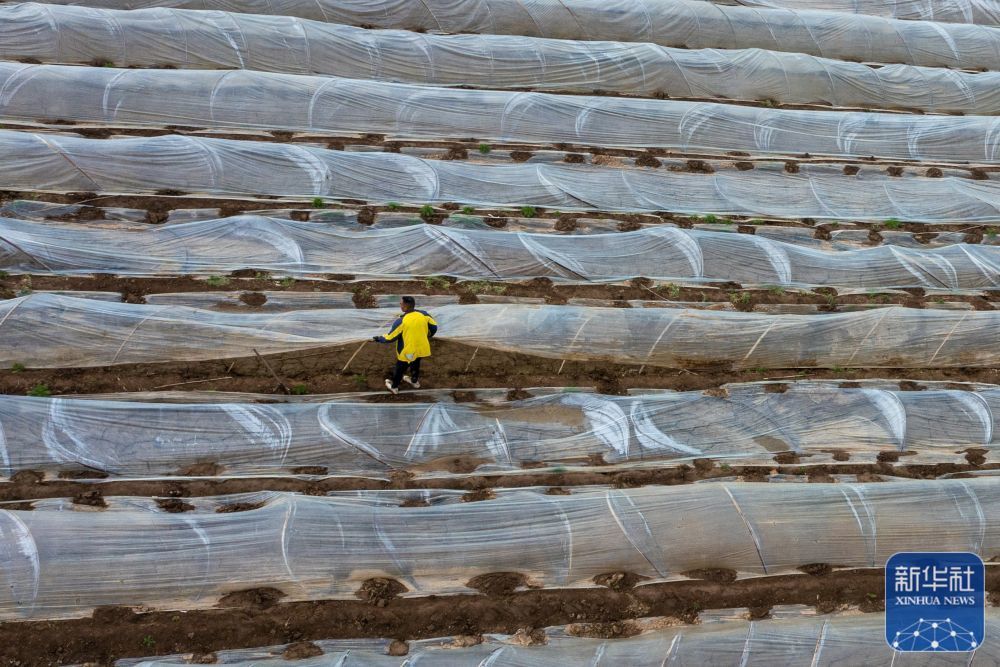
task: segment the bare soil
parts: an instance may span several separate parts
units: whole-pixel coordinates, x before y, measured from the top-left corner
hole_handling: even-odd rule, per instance
[[[883,609],[884,582],[882,569],[834,570],[824,576],[794,575],[764,577],[725,582],[704,579],[639,585],[630,588],[550,589],[507,590],[498,595],[463,595],[384,599],[385,604],[372,604],[369,599],[243,605],[199,611],[134,613],[129,608],[101,608],[90,618],[56,621],[0,623],[0,657],[5,665],[53,665],[90,662],[106,665],[119,658],[190,652],[206,656],[218,650],[343,638],[384,637],[402,640],[448,636],[475,637],[487,632],[521,633],[543,640],[536,630],[547,626],[573,624],[582,636],[627,636],[633,626],[628,622],[641,617],[662,616],[688,623],[695,622],[701,610],[745,607],[757,618],[766,617],[773,606],[787,604],[811,605],[823,613],[852,606],[868,612]],[[1000,566],[987,565],[987,591],[1000,592]]]

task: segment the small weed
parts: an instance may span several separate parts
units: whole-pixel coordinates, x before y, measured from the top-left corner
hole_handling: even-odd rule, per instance
[[[763,367],[756,367],[752,369],[752,372],[761,375],[765,374],[767,371],[767,369]]]
[[[363,374],[355,374],[352,378],[353,382],[360,387],[366,387],[368,383],[367,375]]]
[[[837,221],[832,221],[828,223],[827,222],[827,226],[833,228],[838,228],[839,226],[839,222]]]
[[[770,99],[765,99],[760,101],[761,106],[762,106],[766,108],[773,108],[775,105],[774,101]]]
[[[474,294],[494,294],[501,295],[506,293],[507,289],[506,285],[498,284],[494,285],[484,280],[466,283],[464,286],[467,291]]]
[[[293,286],[296,282],[296,278],[288,276],[290,277],[285,277],[278,281],[279,285],[283,287],[289,287]]]
[[[205,281],[211,286],[216,287],[220,287],[228,285],[230,281],[228,277],[224,276],[211,276]]]
[[[100,66],[107,68],[113,68],[115,67],[115,63],[113,61],[107,60]]]
[[[747,221],[747,224],[752,225],[760,225],[765,224],[763,220],[757,219],[751,219]]]
[[[426,220],[434,218],[435,212],[433,206],[426,204],[420,208],[419,214],[421,218]]]
[[[826,294],[825,297],[827,304],[831,309],[836,308],[837,304],[837,300],[834,295]]]
[[[869,592],[865,594],[869,599],[874,600],[878,598],[878,594],[877,594],[873,592]]]
[[[290,389],[290,393],[294,395],[304,395],[308,393],[308,387],[304,384],[295,384]]]
[[[835,373],[842,373],[846,370],[844,367],[837,365],[833,365],[830,370]]]
[[[446,278],[438,276],[431,276],[424,280],[425,287],[428,289],[446,289],[450,286],[450,282]]]
[[[681,288],[673,283],[671,283],[660,289],[665,290],[669,298],[675,300],[680,297],[681,293]]]
[[[767,289],[771,294],[778,295],[785,295],[786,291],[783,287],[774,285],[775,286],[768,286]]]
[[[25,287],[20,289],[16,292],[16,296],[20,297],[27,296],[31,294],[32,294],[32,290],[29,288]]]
[[[492,149],[491,145],[487,143],[481,143],[477,146],[480,153],[485,155],[490,153]]]
[[[946,300],[942,297],[937,297],[933,299],[934,303],[939,304],[944,304]]]
[[[392,211],[396,211],[400,209],[400,204],[396,202],[388,202],[385,206],[387,210]]]
[[[531,206],[522,206],[520,210],[522,216],[528,218],[532,218],[537,215],[537,211],[535,207]]]
[[[14,363],[10,369],[12,373],[18,373],[23,372],[27,368],[21,363]]]
[[[155,641],[151,635],[145,635],[141,641],[142,645],[146,648],[153,648],[155,645]]]
[[[703,219],[704,222],[710,224],[716,224],[720,221],[717,216],[713,214],[706,214]]]
[[[894,230],[902,227],[902,222],[894,218],[890,218],[885,220],[883,224],[886,229]]]
[[[267,272],[258,272],[254,274],[254,279],[259,280],[272,280],[272,275]]]
[[[475,208],[471,206],[464,206],[461,210],[462,213],[467,215],[471,215],[475,213]]]
[[[0,271],[0,279],[5,279],[9,277],[9,276],[8,272],[4,271]]]
[[[732,304],[739,306],[744,306],[750,303],[751,299],[751,296],[749,292],[730,292],[729,297]]]
[[[317,209],[321,209],[325,207],[325,203],[322,197],[315,197],[312,201],[312,206]]]
[[[51,395],[51,391],[49,387],[45,384],[37,384],[31,388],[28,393],[29,396],[38,397],[47,397]]]
[[[733,468],[727,463],[721,463],[719,467],[723,471],[729,471]]]
[[[986,236],[991,239],[996,239],[998,234],[997,235],[997,231],[993,230],[988,230],[990,231],[986,232]]]

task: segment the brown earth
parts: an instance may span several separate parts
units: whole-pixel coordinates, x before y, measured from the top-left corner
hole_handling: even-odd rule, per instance
[[[104,666],[119,658],[190,652],[205,655],[221,650],[281,644],[299,644],[325,639],[369,637],[404,640],[450,636],[474,637],[489,632],[514,633],[556,625],[576,624],[582,633],[616,637],[629,632],[629,620],[658,615],[689,623],[696,621],[699,610],[749,607],[755,617],[765,617],[774,605],[799,604],[830,611],[856,605],[863,611],[877,611],[883,608],[884,582],[882,569],[835,570],[821,577],[802,574],[752,578],[723,583],[703,579],[641,585],[623,591],[605,587],[582,589],[541,589],[507,592],[500,596],[466,595],[389,598],[382,607],[363,600],[335,600],[270,604],[265,607],[241,607],[179,612],[134,613],[126,608],[101,608],[90,618],[56,621],[0,623],[0,659],[6,665],[56,665],[92,661]],[[987,565],[987,591],[1000,591],[1000,566]]]

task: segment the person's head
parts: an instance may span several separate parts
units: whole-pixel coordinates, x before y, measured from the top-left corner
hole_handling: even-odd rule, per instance
[[[400,308],[402,312],[407,313],[415,309],[415,301],[414,297],[410,296],[402,296],[400,300]]]

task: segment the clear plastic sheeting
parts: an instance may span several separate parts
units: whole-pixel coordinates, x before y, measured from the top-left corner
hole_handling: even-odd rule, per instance
[[[675,367],[749,368],[852,367],[992,367],[1000,365],[1000,311],[949,311],[888,307],[859,312],[812,315],[771,315],[679,309],[644,309],[512,304],[442,306],[432,312],[440,326],[438,338],[473,346],[550,358]],[[35,294],[0,302],[0,365],[22,364],[35,369],[245,357],[256,351],[266,354],[357,343],[383,333],[399,312],[389,309],[313,309],[271,314],[232,314],[183,307],[112,303],[47,294]]]
[[[974,653],[895,653],[884,640],[885,614],[877,613],[858,615],[830,615],[757,621],[728,620],[652,630],[631,638],[609,640],[569,636],[568,629],[548,629],[545,645],[526,645],[511,635],[486,635],[482,643],[472,646],[459,645],[451,638],[408,641],[409,652],[404,658],[387,655],[389,640],[341,640],[313,642],[324,652],[322,656],[293,660],[282,657],[285,646],[215,652],[217,664],[244,667],[408,667],[431,665],[439,667],[563,667],[567,665],[627,665],[634,667],[696,666],[729,667],[736,665],[809,665],[813,667],[841,667],[851,665],[899,665],[903,667],[988,667],[1000,663],[1000,618],[994,610],[986,609],[986,638]],[[190,654],[116,661],[116,667],[177,667],[190,665]]]
[[[83,275],[95,273],[140,276],[219,274],[250,268],[282,275],[347,274],[360,278],[402,278],[445,275],[466,279],[516,280],[545,277],[554,281],[581,282],[620,281],[640,276],[656,280],[733,281],[748,285],[828,285],[857,288],[909,287],[967,289],[1000,287],[1000,247],[975,244],[956,244],[933,250],[885,245],[853,250],[822,250],[754,235],[694,230],[662,225],[625,233],[569,235],[450,228],[424,224],[358,233],[319,223],[244,215],[207,221],[119,230],[106,227],[90,228],[78,223],[32,222],[0,217],[0,271],[40,274]]]
[[[723,4],[735,4],[771,8],[801,10],[815,10],[853,13],[901,19],[974,24],[995,26],[1000,25],[1000,3],[996,0],[784,0],[731,0]]]
[[[103,60],[125,66],[238,69],[335,76],[447,86],[465,85],[496,89],[510,88],[589,93],[595,90],[627,94],[698,98],[767,99],[783,103],[828,104],[845,107],[905,108],[989,115],[1000,113],[1000,73],[966,73],[938,68],[891,65],[875,69],[859,63],[767,50],[678,49],[645,43],[572,41],[501,35],[436,35],[399,31],[370,30],[287,17],[166,9],[120,11],[28,3],[0,6],[0,57],[12,60],[31,58],[45,62],[82,63]],[[45,104],[70,103],[62,91],[57,91]]]
[[[994,70],[1000,67],[1000,31],[984,26],[900,20],[832,12],[725,6],[692,0],[576,0],[569,4],[561,0],[535,0],[529,4],[516,0],[423,0],[420,4],[404,0],[353,1],[349,0],[88,0],[83,4],[113,9],[164,7],[203,10],[221,10],[289,16],[327,22],[398,29],[458,33],[508,34],[562,39],[646,42],[668,46],[694,48],[759,48],[816,55],[836,59]]]
[[[373,496],[318,497],[277,494],[233,497],[230,502],[264,503],[257,509],[220,513],[208,507],[178,514],[159,510],[153,500],[109,498],[109,509],[72,511],[72,505],[36,506],[34,511],[0,510],[0,535],[9,548],[0,553],[0,569],[6,583],[0,590],[0,618],[39,619],[84,614],[101,605],[139,605],[156,608],[210,607],[227,591],[271,586],[286,592],[289,601],[349,597],[370,577],[396,578],[412,594],[467,593],[466,582],[476,575],[517,571],[543,587],[589,587],[596,574],[628,571],[655,580],[677,578],[683,572],[705,568],[727,568],[749,576],[789,573],[808,563],[833,563],[847,567],[881,567],[889,556],[900,551],[970,551],[988,560],[1000,553],[1000,480],[920,480],[897,484],[783,484],[717,483],[621,490],[581,491],[558,497],[539,491],[510,491],[495,500],[414,507],[390,506]],[[927,506],[935,509],[935,522],[924,521]]]
[[[37,119],[41,107],[51,117],[76,121],[161,127],[182,124],[211,128],[274,129],[353,135],[376,133],[396,138],[449,139],[472,136],[481,140],[540,144],[563,143],[626,148],[658,147],[697,152],[747,150],[759,153],[870,156],[897,159],[957,162],[994,162],[1000,150],[1000,119],[983,116],[969,117],[784,110],[712,103],[437,88],[352,79],[313,77],[246,71],[137,70],[0,63],[0,118]]]
[[[456,202],[486,206],[530,205],[569,210],[654,211],[881,221],[891,218],[915,222],[983,222],[1000,220],[1000,182],[955,178],[896,178],[878,175],[847,178],[838,171],[796,175],[764,170],[719,172],[711,175],[670,172],[666,170],[546,164],[487,165],[458,161],[428,160],[387,152],[355,153],[290,144],[199,138],[179,135],[126,139],[91,139],[0,130],[0,179],[8,189],[110,193],[153,193],[164,190],[217,195],[267,195],[367,200],[377,202]],[[1000,151],[1000,142],[991,148]]]
[[[770,462],[775,453],[789,451],[820,456],[822,451],[841,450],[868,461],[881,451],[908,451],[912,461],[955,460],[958,448],[1000,446],[1000,387],[974,392],[954,390],[902,391],[872,388],[842,389],[829,385],[793,385],[783,393],[770,393],[760,385],[729,385],[725,397],[689,392],[617,397],[586,393],[558,393],[505,403],[374,403],[348,398],[318,402],[260,404],[233,397],[221,403],[136,402],[127,400],[43,398],[0,396],[0,475],[9,476],[21,470],[60,471],[85,469],[121,477],[170,475],[199,462],[214,461],[229,475],[279,473],[302,467],[324,467],[330,475],[382,475],[398,469],[434,474],[449,470],[441,463],[460,456],[478,472],[519,469],[529,462],[553,465],[581,463],[596,454],[611,465],[708,457]]]

